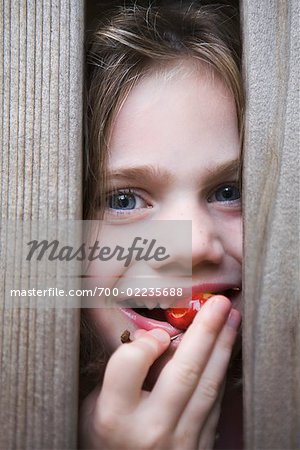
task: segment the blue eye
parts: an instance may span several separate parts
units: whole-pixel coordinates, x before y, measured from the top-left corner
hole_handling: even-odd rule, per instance
[[[123,193],[122,192],[118,193],[112,194],[108,196],[108,207],[112,209],[129,210],[134,209],[136,206],[136,200],[134,195],[133,194]]]
[[[241,198],[240,190],[239,190],[238,186],[237,186],[233,184],[227,184],[229,185],[224,185],[218,188],[214,193],[208,200],[210,202],[221,202],[225,203],[236,202]]]
[[[113,210],[128,211],[147,207],[147,203],[138,195],[134,193],[129,190],[120,190],[111,193],[107,195],[107,207]]]

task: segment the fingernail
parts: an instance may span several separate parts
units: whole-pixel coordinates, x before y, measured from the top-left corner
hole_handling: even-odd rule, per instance
[[[220,313],[229,313],[230,307],[230,303],[227,299],[227,301],[222,297],[214,297],[211,302],[211,306],[212,308]]]
[[[170,341],[170,337],[168,333],[165,331],[161,329],[153,329],[149,331],[149,335],[150,334],[156,338],[158,340],[163,343],[166,343]]]
[[[236,330],[238,330],[239,327],[241,323],[241,315],[237,310],[233,309],[232,309],[227,320],[227,325],[232,328]]]

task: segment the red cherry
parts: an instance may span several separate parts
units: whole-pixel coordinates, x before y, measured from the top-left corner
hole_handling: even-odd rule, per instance
[[[181,330],[186,330],[192,322],[203,304],[214,294],[206,293],[200,293],[191,296],[193,297],[189,300],[189,308],[170,308],[166,309],[165,313],[167,321],[172,325],[177,328]]]
[[[181,330],[186,330],[188,327],[192,322],[194,318],[198,311],[191,308],[170,308],[165,311],[166,318],[169,323],[175,327]]]

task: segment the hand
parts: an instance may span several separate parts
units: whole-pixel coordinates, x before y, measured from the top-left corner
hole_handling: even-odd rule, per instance
[[[102,387],[98,386],[84,401],[80,415],[80,448],[97,449],[123,449],[188,450],[212,448],[219,416],[226,372],[240,321],[240,314],[231,308],[230,300],[222,296],[214,296],[203,306],[186,332],[179,346],[171,359],[162,370],[151,392],[142,391],[142,387],[149,369],[154,362],[169,347],[170,337],[166,332],[160,329],[138,332],[137,337],[132,343],[120,346],[111,357],[107,365]]]

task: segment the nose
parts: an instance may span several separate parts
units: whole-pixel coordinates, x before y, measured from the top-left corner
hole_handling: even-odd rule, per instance
[[[210,264],[211,265],[217,265],[221,264],[225,253],[221,233],[222,229],[221,225],[210,211],[209,207],[205,204],[201,205],[197,202],[188,202],[186,199],[181,202],[177,202],[162,212],[157,219],[171,221],[170,225],[174,224],[174,221],[178,221],[178,230],[180,230],[180,225],[181,221],[190,221],[190,232],[185,231],[184,235],[178,232],[176,242],[171,244],[170,258],[160,263],[159,267],[170,265],[175,265],[184,267],[191,270],[198,266]]]
[[[207,211],[203,210],[195,214],[192,220],[192,267],[194,268],[202,264],[208,264],[219,265],[222,261],[224,253],[224,250],[221,237],[219,233],[219,226],[210,215]]]

